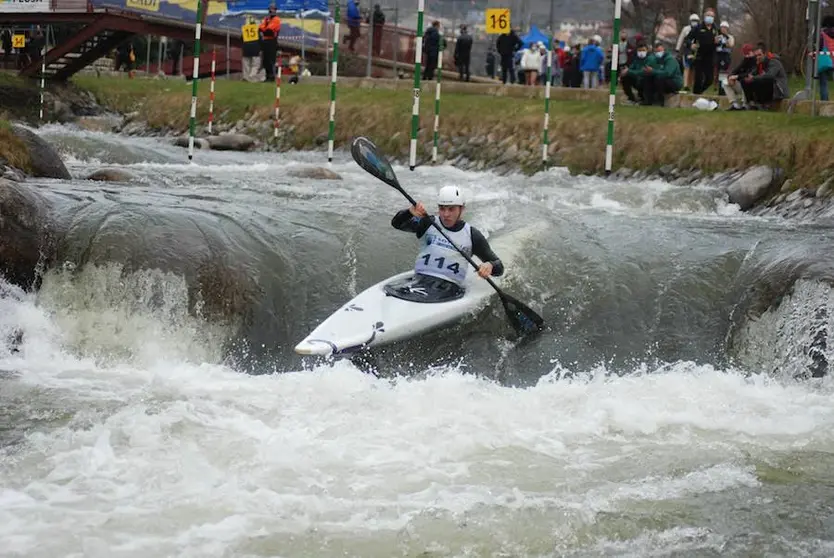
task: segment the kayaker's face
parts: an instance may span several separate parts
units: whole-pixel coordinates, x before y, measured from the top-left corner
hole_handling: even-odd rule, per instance
[[[445,227],[449,228],[455,225],[459,221],[463,208],[460,206],[442,206],[438,206],[438,213],[442,223]]]

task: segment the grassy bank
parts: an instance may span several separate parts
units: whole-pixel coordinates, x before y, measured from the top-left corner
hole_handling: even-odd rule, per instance
[[[815,185],[834,171],[834,137],[831,119],[779,113],[747,112],[704,112],[693,109],[670,109],[622,106],[616,112],[615,166],[652,171],[668,164],[680,169],[697,168],[709,173],[761,164],[783,167],[797,186]],[[444,92],[441,105],[442,150],[451,155],[493,162],[510,150],[519,152],[510,162],[530,172],[539,168],[543,107],[540,99]],[[336,143],[343,148],[352,136],[360,134],[370,136],[394,156],[407,157],[411,115],[411,90],[364,89],[344,86],[337,91]],[[182,133],[187,130],[192,87],[181,80],[152,80],[77,76],[73,82],[79,87],[93,92],[101,104],[121,112],[138,111],[151,127]],[[607,119],[607,104],[593,101],[560,101],[557,88],[551,106],[550,130],[552,161],[580,173],[600,173],[603,169]],[[281,102],[282,128],[294,130],[285,147],[300,149],[318,147],[328,128],[329,86],[321,83],[294,85],[283,84]],[[273,84],[219,80],[216,84],[215,118],[217,123],[268,122],[272,116],[275,91]],[[424,91],[421,106],[420,152],[424,158],[430,151],[434,96]],[[208,83],[201,83],[197,117],[202,131],[207,120]],[[264,139],[272,135],[269,126],[260,126]]]
[[[19,139],[12,131],[8,121],[4,120],[0,120],[0,159],[5,160],[6,164],[24,171],[25,172],[31,172],[31,163],[28,149],[22,140]]]

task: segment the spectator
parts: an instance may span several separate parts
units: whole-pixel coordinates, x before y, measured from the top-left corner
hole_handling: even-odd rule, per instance
[[[722,84],[725,92],[730,102],[730,106],[727,110],[746,110],[748,106],[742,85],[742,81],[753,72],[756,65],[756,58],[754,52],[753,46],[749,44],[743,44],[742,49],[743,59],[735,69],[731,70],[730,74]]]
[[[598,87],[599,73],[605,57],[605,54],[592,37],[581,51],[579,68],[582,74],[582,85],[585,89]]]
[[[723,83],[727,78],[731,63],[732,53],[735,43],[734,38],[729,32],[729,23],[723,20],[720,25],[720,31],[717,37],[716,50],[717,69],[718,79],[718,89],[719,95],[724,95]]]
[[[511,29],[509,34],[504,33],[499,36],[496,42],[496,47],[501,60],[502,72],[502,82],[506,85],[508,78],[511,83],[515,83],[516,78],[514,70],[514,62],[513,58],[516,51],[520,49],[522,45],[521,39],[518,36],[515,29]]]
[[[265,74],[263,70],[263,64],[261,56],[261,46],[259,37],[254,33],[252,37],[243,37],[244,41],[242,51],[242,76],[245,81],[254,82],[261,82],[265,81]],[[252,25],[257,23],[253,16],[246,16],[246,25]]]
[[[343,42],[348,44],[348,48],[350,52],[355,52],[355,42],[360,37],[361,15],[355,0],[348,0],[347,5],[347,12],[346,19],[350,34],[345,36]]]
[[[683,65],[683,71],[684,91],[688,91],[692,89],[694,80],[694,74],[692,67],[694,60],[694,52],[692,49],[692,40],[690,36],[691,31],[698,26],[700,22],[700,18],[698,14],[692,13],[689,19],[689,25],[683,27],[682,31],[678,39],[676,47],[677,54]]]
[[[495,47],[493,44],[489,44],[488,49],[486,56],[485,70],[488,77],[495,79],[496,73],[496,62]]]
[[[423,80],[430,80],[434,79],[434,73],[437,67],[437,60],[439,52],[442,51],[440,29],[440,22],[435,20],[424,35],[423,46],[423,59],[424,65]]]
[[[468,34],[466,25],[460,25],[460,35],[456,41],[454,55],[454,61],[459,73],[460,81],[470,81],[470,69],[471,53],[473,42],[472,36]]]
[[[386,17],[379,4],[375,4],[374,7],[372,17],[373,32],[372,39],[373,43],[372,47],[374,56],[380,56],[382,45],[382,35]]]
[[[637,44],[634,60],[629,67],[622,68],[620,81],[624,91],[630,102],[635,103],[643,101],[642,84],[644,74],[643,70],[648,61],[648,45],[643,41]],[[639,100],[634,92],[636,89]]]
[[[558,44],[553,56],[553,64],[552,85],[561,85],[563,82],[563,75],[565,67],[570,56],[569,52],[566,50],[564,41],[560,41]]]
[[[538,79],[538,75],[541,69],[542,60],[540,52],[540,47],[541,43],[531,43],[528,48],[525,49],[522,55],[521,66],[525,73],[525,77],[526,85],[536,85]]]
[[[263,66],[266,72],[265,81],[274,81],[275,77],[275,68],[277,53],[277,41],[281,25],[281,21],[277,13],[275,4],[273,2],[269,7],[268,15],[264,19],[259,27],[263,41],[262,46]]]
[[[655,50],[653,55],[649,57],[646,65],[643,69],[642,87],[643,93],[643,100],[641,104],[646,105],[657,104],[664,107],[666,95],[676,93],[682,88],[682,77],[679,65],[672,56],[666,56],[664,44],[658,40],[655,45]]]
[[[711,8],[707,8],[704,13],[704,22],[691,30],[689,37],[692,42],[692,49],[696,52],[693,65],[695,74],[693,92],[699,95],[708,89],[713,83],[715,63],[715,54],[718,32],[714,25],[715,11]]]
[[[784,68],[777,55],[768,52],[764,43],[760,42],[755,49],[756,64],[752,73],[742,80],[742,86],[751,110],[771,109],[778,105],[781,101],[789,96],[788,78]]]

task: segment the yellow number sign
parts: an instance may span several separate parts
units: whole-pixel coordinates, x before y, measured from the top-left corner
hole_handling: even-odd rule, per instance
[[[126,0],[125,4],[127,8],[132,8],[149,11],[158,12],[160,9],[160,0]]]
[[[253,23],[251,24],[247,24],[242,26],[242,37],[244,42],[250,42],[258,40],[258,26]]]
[[[12,47],[17,49],[21,49],[25,47],[25,34],[14,34],[12,40]]]
[[[510,9],[506,8],[492,8],[486,10],[486,33],[491,34],[495,34],[508,33],[510,30]]]

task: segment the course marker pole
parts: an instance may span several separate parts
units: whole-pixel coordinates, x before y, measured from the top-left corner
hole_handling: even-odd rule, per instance
[[[335,115],[336,93],[336,87],[338,71],[338,63],[340,36],[340,7],[337,0],[335,8],[334,20],[333,53],[331,72],[331,80],[329,118],[328,145],[328,162],[332,162],[334,149],[335,129]]]
[[[441,48],[438,52],[437,67],[437,75],[435,101],[435,113],[433,131],[433,139],[432,162],[436,164],[438,152],[438,138],[440,106],[441,86],[442,63],[443,51]]]
[[[216,79],[215,75],[216,69],[216,45],[212,51],[211,71],[210,94],[210,101],[208,119],[208,133],[211,134],[213,125],[214,115],[215,87],[215,83]]]
[[[547,66],[545,92],[545,108],[543,128],[543,141],[542,154],[543,166],[547,165],[548,158],[549,138],[548,134],[549,126],[550,94],[551,96],[551,82],[553,55],[553,40],[551,37],[551,45],[547,54]]]
[[[614,127],[615,111],[619,46],[619,35],[622,0],[615,0],[614,27],[613,31],[610,87],[609,94],[609,111],[607,137],[607,142],[605,156],[605,170],[606,176],[610,175],[612,170],[613,160]]]
[[[423,39],[423,21],[425,4],[425,0],[418,0],[418,15],[415,48],[414,80],[413,91],[412,116],[412,126],[409,153],[409,168],[413,171],[416,166],[417,138],[417,134],[419,125],[419,110],[421,70]]]
[[[199,69],[200,47],[201,31],[204,3],[208,0],[198,0],[197,9],[195,31],[195,40],[193,61],[192,84],[192,97],[190,111],[189,136],[188,147],[188,158],[190,162],[193,159],[196,119],[198,84]]]

